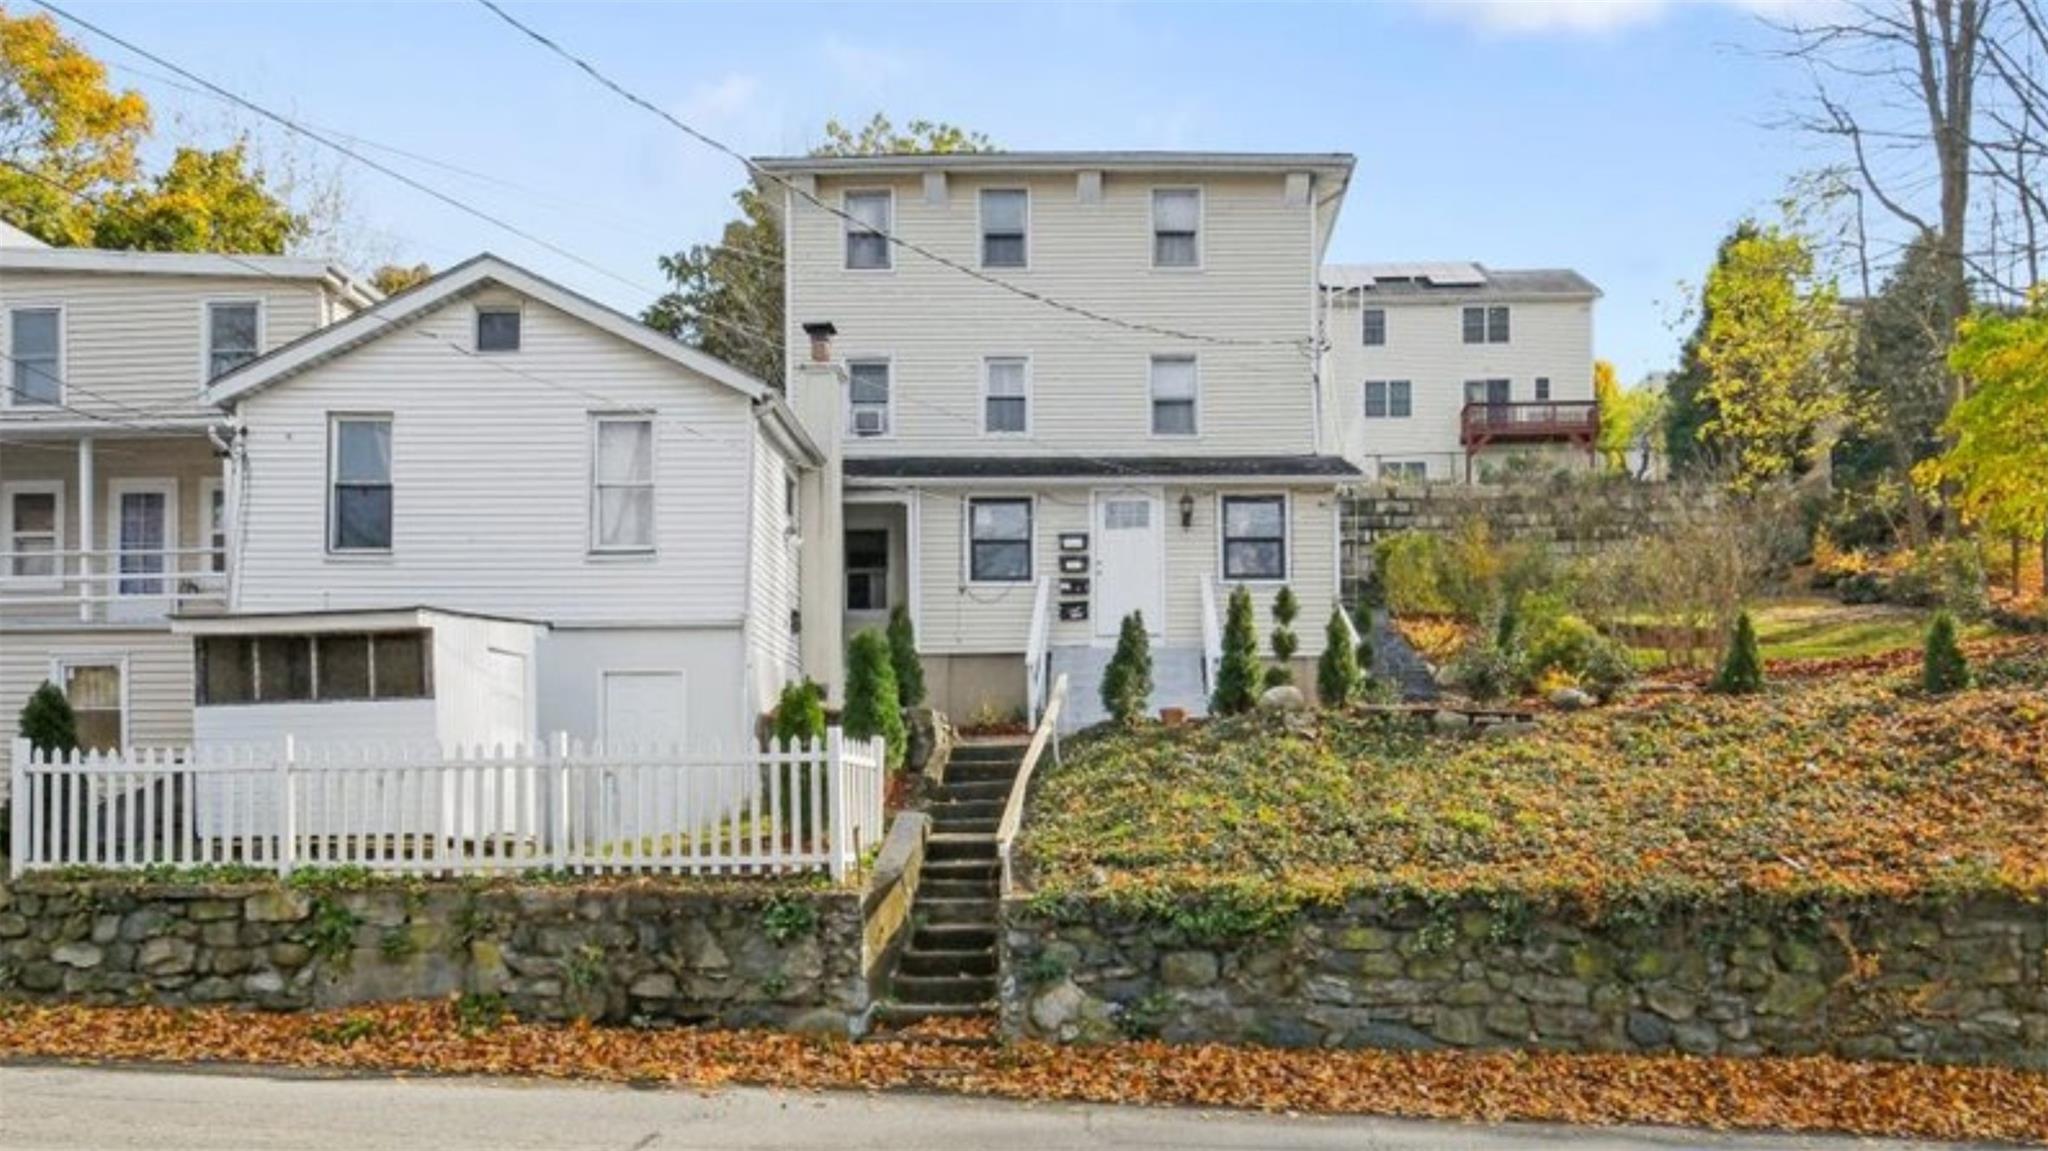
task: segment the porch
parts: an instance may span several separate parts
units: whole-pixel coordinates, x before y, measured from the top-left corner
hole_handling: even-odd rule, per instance
[[[0,629],[58,626],[155,626],[169,615],[224,609],[228,593],[227,490],[213,444],[203,430],[185,429],[113,435],[40,435],[26,430],[0,429]]]
[[[1460,415],[1460,442],[1464,449],[1467,481],[1471,481],[1474,460],[1491,446],[1564,444],[1582,448],[1590,460],[1595,451],[1599,428],[1599,414],[1597,401],[1561,401],[1507,402],[1479,401],[1465,403]]]

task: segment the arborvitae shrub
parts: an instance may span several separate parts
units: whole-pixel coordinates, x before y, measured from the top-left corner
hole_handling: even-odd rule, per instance
[[[1966,658],[1961,650],[1955,618],[1951,612],[1943,610],[1935,613],[1926,635],[1923,656],[1923,688],[1931,694],[1944,694],[1965,688],[1971,683],[1971,674]]]
[[[1222,640],[1221,661],[1210,703],[1211,712],[1221,715],[1240,714],[1254,707],[1262,679],[1258,656],[1253,603],[1248,591],[1240,585],[1230,594]]]
[[[901,704],[905,708],[914,708],[923,704],[927,693],[921,661],[917,651],[914,625],[906,606],[899,604],[891,610],[887,628],[887,636]]]
[[[815,742],[823,738],[826,728],[822,687],[813,681],[806,679],[785,684],[781,691],[774,716],[774,736],[778,745],[786,749],[791,747]]]
[[[37,750],[57,754],[77,750],[76,715],[61,690],[55,684],[45,681],[31,696],[19,714],[18,733]]]
[[[857,634],[849,645],[845,710],[842,719],[845,734],[850,738],[865,739],[880,735],[886,744],[889,768],[895,769],[903,763],[907,744],[907,733],[904,725],[889,645],[881,633],[869,628]]]
[[[1759,645],[1751,616],[1745,611],[1738,615],[1725,661],[1709,688],[1713,691],[1726,694],[1751,694],[1761,690],[1764,682],[1764,674]]]
[[[1362,688],[1363,673],[1343,615],[1343,606],[1334,607],[1326,628],[1325,647],[1318,661],[1317,684],[1319,700],[1324,707],[1341,708],[1349,704]]]
[[[1148,711],[1153,685],[1149,637],[1141,613],[1133,611],[1122,620],[1117,645],[1101,682],[1100,691],[1102,704],[1113,718],[1126,725],[1134,723]]]

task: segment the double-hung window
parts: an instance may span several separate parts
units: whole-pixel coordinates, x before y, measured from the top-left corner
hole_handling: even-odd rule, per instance
[[[891,427],[891,364],[885,360],[861,360],[848,362],[849,384],[849,403],[848,426],[855,437],[883,436],[889,434]]]
[[[61,671],[62,690],[74,713],[77,748],[82,751],[117,751],[126,744],[123,674],[122,662],[82,662],[63,664]]]
[[[892,267],[889,234],[892,226],[893,193],[886,191],[847,192],[842,200],[845,216],[845,268],[857,270],[886,270]]]
[[[1467,306],[1462,309],[1462,330],[1463,342],[1467,344],[1504,344],[1510,341],[1510,308],[1504,305],[1488,306]]]
[[[1364,346],[1384,346],[1387,341],[1386,312],[1380,308],[1367,308],[1362,310],[1362,341]]]
[[[654,422],[650,415],[602,415],[594,418],[594,455],[592,503],[593,552],[643,552],[654,550],[655,491]]]
[[[330,550],[337,552],[388,552],[392,548],[393,522],[392,419],[388,416],[337,416],[332,419],[330,449]]]
[[[1537,377],[1534,382],[1534,396],[1537,401],[1549,401],[1551,397],[1550,379],[1546,377]]]
[[[880,612],[889,610],[888,583],[889,534],[886,529],[848,529],[844,536],[846,576],[846,610],[857,612]]]
[[[1427,465],[1425,461],[1417,460],[1392,460],[1380,462],[1377,474],[1381,480],[1400,482],[1424,482],[1427,478]]]
[[[53,307],[14,308],[9,315],[9,366],[7,403],[16,406],[61,404],[63,399],[61,352],[61,311]]]
[[[987,498],[969,500],[969,580],[975,582],[1027,583],[1032,579],[1033,506],[1029,498]]]
[[[1197,434],[1198,426],[1197,410],[1199,386],[1196,359],[1191,356],[1161,356],[1151,359],[1150,381],[1152,434],[1160,436],[1191,436]]]
[[[4,488],[4,504],[0,504],[0,549],[11,556],[0,574],[22,581],[55,582],[62,571],[62,562],[57,553],[62,551],[63,487],[60,481],[23,481]]]
[[[1388,381],[1366,381],[1364,391],[1364,413],[1367,418],[1409,418],[1412,413],[1412,381],[1402,380]]]
[[[1029,196],[1025,189],[988,189],[980,192],[981,261],[984,268],[1025,268],[1028,263],[1028,236]]]
[[[1223,571],[1225,580],[1280,581],[1287,577],[1286,498],[1271,496],[1223,496]]]
[[[1021,357],[991,357],[984,362],[985,410],[985,432],[989,434],[1022,435],[1028,433],[1028,361]]]
[[[261,308],[256,301],[223,301],[207,303],[206,308],[206,363],[207,381],[212,380],[256,358],[260,353],[261,327]]]
[[[1201,266],[1200,229],[1202,213],[1201,192],[1197,189],[1157,189],[1152,194],[1153,266],[1160,268],[1193,268]]]

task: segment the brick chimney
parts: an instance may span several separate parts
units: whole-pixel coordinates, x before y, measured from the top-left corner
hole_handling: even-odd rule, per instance
[[[810,361],[815,364],[830,364],[832,359],[832,340],[836,333],[836,326],[829,322],[803,323],[802,328],[810,340]]]

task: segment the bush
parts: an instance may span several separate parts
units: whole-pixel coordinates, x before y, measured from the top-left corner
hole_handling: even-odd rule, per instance
[[[1119,722],[1129,726],[1147,713],[1153,688],[1149,636],[1140,612],[1132,612],[1123,619],[1116,648],[1101,680],[1100,695],[1104,709]]]
[[[76,714],[61,690],[53,683],[45,681],[31,696],[19,714],[18,731],[36,750],[59,755],[77,750]]]
[[[1760,691],[1765,680],[1759,645],[1752,619],[1746,610],[1738,615],[1725,661],[1710,686],[1710,690],[1725,694],[1750,694]]]
[[[1952,613],[1943,609],[1935,614],[1926,636],[1923,654],[1923,688],[1931,694],[1945,694],[1970,686],[1971,673],[1959,643],[1956,621]]]
[[[1267,669],[1266,682],[1270,686],[1293,683],[1292,660],[1299,648],[1299,640],[1291,625],[1299,614],[1299,604],[1290,586],[1283,585],[1276,594],[1270,610],[1276,623],[1270,635],[1270,643],[1277,666]]]
[[[784,749],[797,745],[816,742],[825,736],[826,726],[822,687],[813,681],[807,679],[784,684],[774,714],[773,734],[777,743]]]
[[[1334,607],[1326,629],[1325,647],[1318,661],[1317,678],[1318,697],[1323,707],[1343,708],[1361,693],[1363,676],[1357,650],[1353,647],[1343,614],[1343,606]]]
[[[903,721],[889,644],[881,633],[869,628],[857,634],[849,645],[846,698],[842,721],[845,733],[849,738],[864,739],[880,736],[885,741],[888,765],[892,770],[903,765],[907,745],[907,733]]]
[[[1982,558],[1975,541],[1966,538],[1933,542],[1912,554],[1903,569],[1893,575],[1883,593],[1887,601],[1911,606],[1947,609],[1958,614],[1973,616],[1982,612],[1987,604],[1986,577]]]
[[[899,604],[891,610],[887,628],[887,637],[901,705],[905,708],[918,707],[924,703],[927,693],[921,661],[917,651],[914,626],[906,605]]]
[[[1417,532],[1403,532],[1379,540],[1374,549],[1374,570],[1385,607],[1396,615],[1448,614],[1452,609],[1439,587],[1442,543],[1436,535]]]
[[[1502,699],[1514,689],[1517,679],[1515,661],[1494,642],[1490,640],[1468,645],[1445,670],[1452,682],[1475,701],[1484,703]]]
[[[1238,714],[1248,711],[1255,705],[1262,678],[1259,664],[1252,598],[1243,586],[1234,587],[1229,599],[1222,642],[1221,661],[1210,703],[1212,713],[1222,715]]]
[[[1597,699],[1604,703],[1613,699],[1638,675],[1636,666],[1626,646],[1610,638],[1602,637],[1591,653],[1586,666],[1581,673],[1582,685]]]
[[[1551,671],[1563,672],[1575,677],[1584,677],[1592,663],[1596,652],[1607,642],[1591,625],[1577,615],[1560,614],[1540,618],[1529,628],[1526,638],[1523,674],[1530,679]]]

